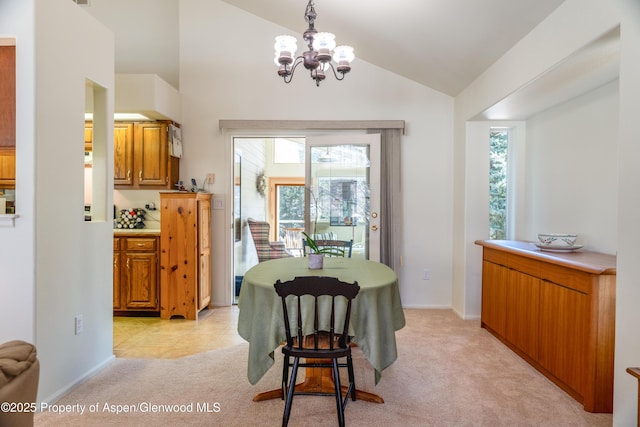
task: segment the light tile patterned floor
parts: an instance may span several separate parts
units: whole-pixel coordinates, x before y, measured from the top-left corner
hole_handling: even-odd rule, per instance
[[[177,358],[201,352],[225,347],[244,342],[237,332],[237,320],[239,311],[236,305],[229,307],[218,307],[201,311],[196,321],[180,319],[163,320],[158,317],[129,317],[115,316],[113,324],[113,337],[114,353],[116,357],[137,358]]]

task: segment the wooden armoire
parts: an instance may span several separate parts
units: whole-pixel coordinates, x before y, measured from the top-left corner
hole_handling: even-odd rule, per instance
[[[196,321],[198,313],[209,305],[211,293],[211,263],[210,234],[212,193],[194,192],[160,192],[161,217],[160,274],[160,314],[162,319],[169,319],[173,317],[180,317]]]

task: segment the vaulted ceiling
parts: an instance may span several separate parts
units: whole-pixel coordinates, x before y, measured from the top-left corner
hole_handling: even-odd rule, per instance
[[[316,30],[335,33],[337,44],[346,44],[354,47],[356,57],[454,97],[559,6],[565,0],[396,0],[392,1],[374,0],[315,0],[314,4],[317,13]],[[301,34],[307,27],[304,16],[307,0],[222,0],[228,3],[267,20],[289,29],[292,35]],[[353,65],[355,71],[357,65],[357,58]],[[299,39],[299,51],[303,47]]]

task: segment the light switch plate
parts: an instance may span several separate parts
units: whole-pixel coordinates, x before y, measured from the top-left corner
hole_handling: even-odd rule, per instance
[[[220,197],[214,197],[213,200],[213,209],[218,210],[223,210],[225,207],[224,199]]]

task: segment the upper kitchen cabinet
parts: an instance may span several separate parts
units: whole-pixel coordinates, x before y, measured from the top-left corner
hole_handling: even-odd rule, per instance
[[[15,188],[15,157],[16,135],[15,110],[16,105],[15,86],[15,45],[3,45],[0,38],[0,189],[11,189]]]
[[[169,155],[169,122],[152,122],[132,123],[116,122],[114,129],[114,186],[121,189],[144,188],[174,189],[179,179],[179,159]]]
[[[92,151],[93,139],[93,126],[92,122],[85,122],[84,141],[84,147],[85,153],[88,152]]]

